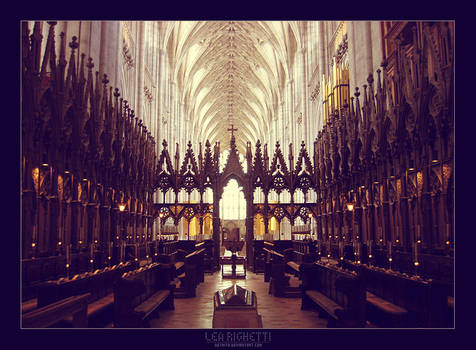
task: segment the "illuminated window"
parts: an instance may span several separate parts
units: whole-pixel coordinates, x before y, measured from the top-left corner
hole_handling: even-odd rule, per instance
[[[223,195],[220,204],[220,216],[225,220],[231,220],[246,219],[246,202],[241,188],[238,184],[236,180],[231,179],[227,185],[224,189]]]

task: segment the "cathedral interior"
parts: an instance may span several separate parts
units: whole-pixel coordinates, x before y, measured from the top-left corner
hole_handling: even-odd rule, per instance
[[[454,21],[21,21],[21,29],[21,130],[20,319],[20,328],[300,329],[315,328],[455,329],[454,136]]]

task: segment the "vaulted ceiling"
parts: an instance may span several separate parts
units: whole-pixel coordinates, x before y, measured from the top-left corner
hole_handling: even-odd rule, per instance
[[[295,55],[300,46],[298,22],[256,21],[176,21],[166,22],[167,33],[164,38],[167,51],[169,67],[173,73],[179,93],[179,101],[185,103],[185,118],[189,119],[192,125],[191,132],[198,133],[194,139],[203,142],[208,139],[212,143],[219,142],[226,148],[232,135],[228,130],[232,125],[238,130],[234,132],[238,150],[244,154],[247,140],[253,144],[259,139],[264,140],[269,131],[270,122],[278,113],[283,96],[285,84],[293,65]]]

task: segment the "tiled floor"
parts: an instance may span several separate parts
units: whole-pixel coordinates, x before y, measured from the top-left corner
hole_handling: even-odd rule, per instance
[[[256,292],[258,304],[258,313],[262,316],[263,328],[325,328],[327,320],[318,318],[318,312],[311,310],[301,310],[301,298],[279,298],[268,294],[269,283],[264,282],[264,278],[263,274],[256,274],[247,270],[246,279],[222,279],[220,270],[212,274],[205,274],[205,281],[198,286],[196,292],[197,297],[191,298],[175,299],[175,310],[161,311],[159,318],[150,320],[150,326],[153,328],[212,328],[213,308],[213,295],[218,290],[226,288],[235,283],[244,288],[252,290]],[[297,284],[294,280],[292,284]]]

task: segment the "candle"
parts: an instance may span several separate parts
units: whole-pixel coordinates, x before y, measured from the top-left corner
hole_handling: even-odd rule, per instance
[[[387,242],[388,248],[388,258],[391,259],[392,257],[392,242],[390,241]]]
[[[70,265],[71,263],[71,253],[70,248],[71,250],[71,244],[68,244],[66,247],[66,261],[67,265]]]
[[[449,241],[450,239],[450,224],[446,224],[446,241]]]
[[[414,262],[418,262],[418,245],[415,241],[413,244],[413,258]]]
[[[369,240],[368,243],[368,247],[369,257],[373,256],[372,255],[372,241]]]
[[[109,242],[108,249],[108,257],[112,257],[112,254],[113,242]]]

